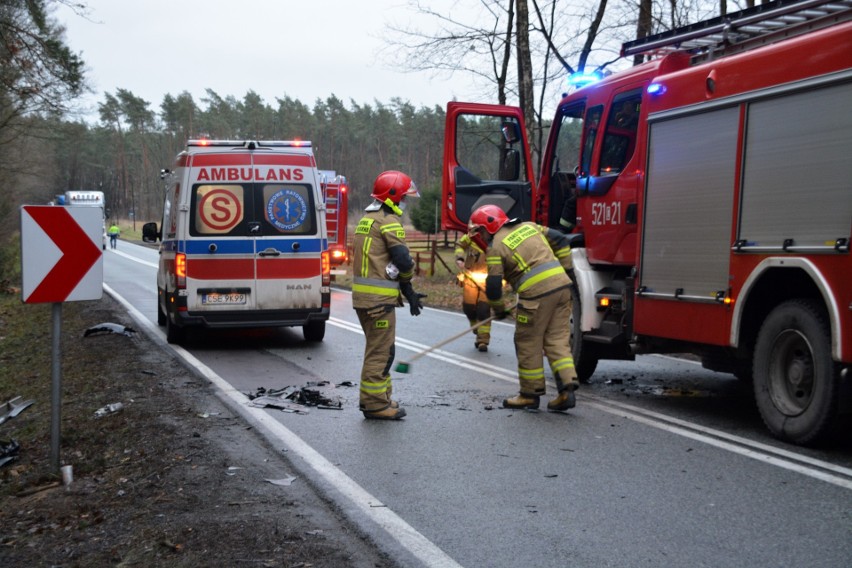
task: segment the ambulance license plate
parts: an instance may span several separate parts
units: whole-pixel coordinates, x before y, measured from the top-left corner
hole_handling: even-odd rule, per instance
[[[202,295],[202,305],[239,305],[246,304],[246,294],[242,293],[210,293]]]

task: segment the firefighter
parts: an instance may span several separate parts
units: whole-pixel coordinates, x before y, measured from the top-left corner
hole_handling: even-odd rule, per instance
[[[478,275],[486,273],[485,251],[473,242],[468,234],[464,234],[457,242],[454,252],[456,260],[462,279],[460,283],[463,289],[462,309],[472,327],[481,321],[488,319],[491,310],[482,284],[475,279]],[[474,347],[481,352],[487,352],[490,339],[491,323],[487,323],[472,330],[475,337]]]
[[[485,250],[488,273],[485,289],[490,305],[499,319],[508,315],[502,296],[502,283],[504,278],[518,295],[515,333],[514,337],[520,386],[519,395],[503,400],[503,407],[514,409],[539,409],[541,395],[545,395],[545,377],[542,354],[547,358],[557,386],[557,395],[546,407],[552,411],[563,411],[574,407],[576,403],[574,391],[579,387],[571,350],[570,322],[572,307],[571,280],[567,273],[571,268],[571,251],[568,237],[559,231],[528,222],[519,223],[509,219],[503,210],[494,205],[485,205],[474,211],[470,218],[469,231],[472,240]]]
[[[399,171],[385,171],[376,178],[371,196],[375,200],[365,209],[366,213],[358,223],[353,242],[353,304],[365,336],[365,348],[360,387],[360,408],[366,419],[399,420],[407,414],[393,398],[390,371],[395,355],[395,308],[403,306],[402,296],[406,297],[412,315],[417,317],[421,313],[423,295],[415,292],[411,283],[415,265],[405,241],[405,235],[401,220],[406,196],[420,197],[416,186],[409,176]]]

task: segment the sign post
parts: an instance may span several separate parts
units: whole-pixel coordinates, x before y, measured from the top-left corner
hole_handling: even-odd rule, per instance
[[[21,209],[22,299],[24,303],[52,303],[51,444],[51,467],[58,472],[60,464],[59,454],[61,391],[61,302],[100,299],[103,293],[103,258],[100,246],[104,210],[98,207],[25,206]]]

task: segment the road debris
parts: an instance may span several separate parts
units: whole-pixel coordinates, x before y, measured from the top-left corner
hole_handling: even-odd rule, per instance
[[[285,412],[304,414],[310,413],[308,407],[315,407],[321,409],[327,409],[342,410],[342,398],[335,393],[336,386],[327,380],[319,382],[309,382],[303,387],[289,386],[282,389],[268,389],[261,387],[254,393],[245,393],[250,399],[249,405],[255,407],[268,407],[277,408]],[[341,386],[353,386],[348,381]]]
[[[297,478],[293,476],[287,476],[286,478],[278,479],[266,479],[264,480],[274,485],[285,486],[290,486]]]
[[[17,396],[0,405],[0,424],[18,415],[35,402],[34,400],[21,401],[22,396]]]
[[[62,483],[62,485],[68,487],[73,481],[73,465],[64,465],[60,468]]]
[[[107,415],[116,413],[122,410],[124,407],[123,403],[117,402],[102,407],[95,411],[94,416],[96,418],[100,418]]]
[[[20,448],[20,443],[16,440],[12,439],[7,441],[0,440],[0,467],[1,467],[18,459]]]
[[[99,333],[111,333],[123,335],[130,337],[132,337],[136,330],[127,326],[114,323],[105,322],[85,329],[84,337]]]

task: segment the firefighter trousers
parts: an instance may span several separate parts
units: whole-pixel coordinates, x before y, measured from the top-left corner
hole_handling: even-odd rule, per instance
[[[490,306],[484,293],[477,287],[466,282],[463,291],[463,298],[462,309],[468,320],[471,327],[477,323],[486,319],[490,316],[491,310]],[[489,323],[476,328],[473,333],[476,337],[475,343],[478,347],[480,344],[489,345],[490,341],[491,324]]]
[[[390,371],[395,355],[395,306],[378,306],[371,308],[357,308],[356,312],[365,337],[365,348],[360,380],[360,410],[368,412],[376,412],[388,408],[391,402],[392,389]]]
[[[575,370],[571,347],[571,334],[570,321],[572,310],[572,294],[569,286],[534,299],[519,298],[514,339],[518,365],[518,370],[521,394],[536,396],[545,394],[545,376],[542,353],[547,358],[559,392],[568,388],[575,389],[580,385]]]

